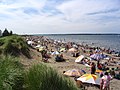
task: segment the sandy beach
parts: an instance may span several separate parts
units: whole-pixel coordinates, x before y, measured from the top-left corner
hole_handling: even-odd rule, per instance
[[[32,36],[28,36],[26,37],[25,38],[27,42],[29,41],[33,41],[31,42],[33,43],[27,43],[32,46],[33,49],[31,49],[32,52],[36,52],[35,53],[32,57],[33,57],[33,59],[29,64],[32,64],[38,62],[36,63],[40,62],[38,63],[44,63],[56,69],[59,73],[63,75],[63,71],[66,71],[72,69],[80,69],[84,70],[88,73],[90,73],[90,67],[88,67],[83,64],[79,64],[75,62],[75,61],[77,57],[73,57],[72,53],[68,51],[71,48],[75,47],[76,44],[77,48],[77,51],[79,51],[79,55],[84,55],[85,57],[89,57],[90,59],[90,56],[91,52],[87,52],[87,50],[92,50],[93,54],[95,50],[93,49],[91,49],[91,47],[79,45],[74,43],[74,42],[63,43],[58,41],[50,40],[45,37]],[[100,49],[104,54],[110,57],[109,60],[105,59],[100,60],[101,63],[108,62],[108,63],[107,67],[112,68],[116,68],[118,66],[120,69],[120,66],[115,63],[119,62],[120,57],[113,56],[113,55],[108,53],[107,50],[104,50]],[[120,90],[120,80],[118,80],[114,78],[113,79],[112,81],[111,79],[110,86],[110,90]],[[52,56],[51,52],[57,51],[60,50],[62,51],[59,53],[62,54],[64,59],[66,60],[63,62],[57,62],[56,63],[55,58],[57,55],[53,54]],[[44,49],[46,50],[48,55],[49,55],[49,58],[47,58],[47,62],[44,62],[43,58],[44,58],[40,52]],[[99,90],[99,89],[94,87],[90,87],[86,90]],[[45,46],[43,47],[45,48],[40,51],[38,50],[38,46],[36,49],[36,45],[37,46],[40,45],[40,47],[39,48],[43,46]],[[76,85],[74,78],[75,77],[70,77],[73,81],[75,84]],[[95,62],[97,65],[97,61],[93,60],[89,61],[91,62]],[[61,47],[64,48],[65,48],[65,50],[61,50]],[[28,63],[26,63],[26,67],[27,65]],[[68,48],[67,46],[68,44]],[[118,70],[117,72],[119,72]]]

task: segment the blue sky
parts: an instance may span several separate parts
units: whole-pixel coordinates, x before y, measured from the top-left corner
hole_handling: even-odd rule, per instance
[[[12,30],[14,32],[18,34],[34,34],[41,33],[39,34],[52,33],[120,33],[120,0],[0,0],[0,29],[3,30],[6,28],[8,28],[8,30]]]

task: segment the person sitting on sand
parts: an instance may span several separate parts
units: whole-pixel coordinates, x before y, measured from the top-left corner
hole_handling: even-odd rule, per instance
[[[106,67],[106,72],[110,73],[110,68],[108,67]]]
[[[77,52],[75,57],[78,57],[80,54],[79,50],[78,52]]]
[[[113,77],[115,77],[115,71],[113,67],[110,71],[110,75]]]
[[[101,79],[104,75],[103,72],[100,72],[99,76]]]
[[[119,67],[116,67],[115,70],[116,71],[120,70]]]
[[[75,54],[77,53],[73,52],[71,53],[73,57],[77,56]]]
[[[55,58],[56,62],[61,62],[66,60],[63,58],[63,54],[59,54],[61,55],[57,55]]]
[[[102,70],[105,71],[106,69],[106,68],[105,64],[101,64],[102,66]]]
[[[46,49],[45,51],[44,49],[41,53],[42,57],[42,59],[44,62],[48,62],[48,60],[50,57],[47,53]]]
[[[116,73],[114,78],[120,80],[120,72],[119,72],[117,73]]]
[[[102,70],[102,66],[103,65],[99,64],[98,69],[101,70]]]

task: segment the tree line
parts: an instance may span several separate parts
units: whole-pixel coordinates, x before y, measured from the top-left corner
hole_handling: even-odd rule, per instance
[[[5,29],[2,34],[2,30],[1,32],[1,36],[4,36],[2,37],[7,36],[13,35],[13,32],[11,31],[9,32],[6,27]]]

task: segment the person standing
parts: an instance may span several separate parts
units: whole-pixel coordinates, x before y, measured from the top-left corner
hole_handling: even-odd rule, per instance
[[[105,72],[103,77],[101,78],[100,85],[100,90],[110,90],[110,80],[113,78],[107,73],[109,72]]]
[[[95,74],[96,70],[96,66],[94,62],[92,62],[91,65],[91,74]]]

